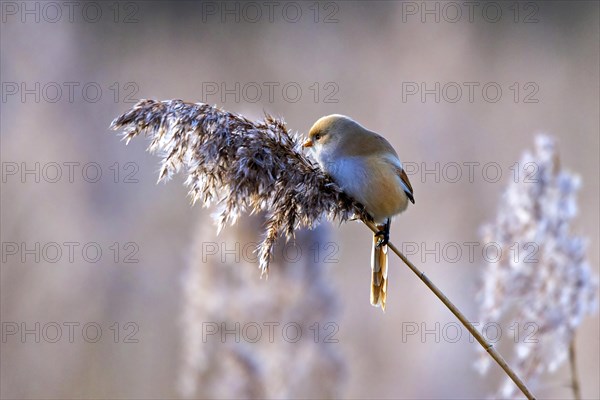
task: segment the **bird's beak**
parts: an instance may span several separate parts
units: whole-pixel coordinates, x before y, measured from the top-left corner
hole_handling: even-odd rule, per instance
[[[302,147],[304,148],[308,148],[313,147],[313,142],[309,139],[308,139],[303,143]]]

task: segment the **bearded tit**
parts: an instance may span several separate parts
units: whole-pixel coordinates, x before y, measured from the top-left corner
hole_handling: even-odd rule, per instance
[[[388,242],[392,216],[399,214],[407,208],[409,200],[414,204],[413,189],[396,152],[387,140],[378,134],[367,129],[348,117],[334,114],[320,118],[310,129],[307,141],[303,144],[303,148],[310,148],[323,171],[331,176],[344,192],[363,205],[376,224],[379,231],[373,238],[372,255],[371,304],[385,310],[387,286],[388,252]]]

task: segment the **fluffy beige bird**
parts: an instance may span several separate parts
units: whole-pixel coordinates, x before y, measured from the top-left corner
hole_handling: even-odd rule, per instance
[[[342,190],[364,206],[367,212],[372,216],[380,231],[374,235],[372,253],[371,304],[385,309],[386,302],[388,261],[387,256],[391,217],[400,213],[406,209],[410,200],[414,204],[413,189],[396,152],[387,140],[378,134],[367,129],[348,117],[335,114],[320,118],[311,128],[307,140],[303,146],[311,149],[321,168],[332,177]]]

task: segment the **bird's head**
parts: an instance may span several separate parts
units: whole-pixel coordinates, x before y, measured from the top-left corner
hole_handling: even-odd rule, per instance
[[[321,118],[314,123],[308,134],[308,138],[303,145],[304,148],[310,148],[314,153],[317,159],[321,161],[325,155],[329,155],[335,153],[337,148],[351,137],[353,132],[363,128],[351,118],[337,114],[333,114]]]

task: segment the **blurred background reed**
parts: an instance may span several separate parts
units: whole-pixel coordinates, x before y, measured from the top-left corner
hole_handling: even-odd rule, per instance
[[[137,1],[117,3],[77,2],[71,22],[68,8],[62,5],[60,18],[47,2],[3,2],[0,28],[2,99],[1,105],[2,225],[0,395],[4,398],[122,398],[237,397],[478,398],[494,393],[503,378],[495,366],[484,378],[473,367],[478,355],[466,332],[454,343],[453,317],[400,262],[392,258],[387,313],[369,306],[370,232],[359,223],[323,227],[305,239],[303,256],[293,265],[283,262],[266,281],[232,242],[246,250],[261,222],[257,216],[216,236],[209,211],[190,206],[182,176],[167,185],[156,185],[159,159],[145,152],[145,142],[138,139],[126,147],[108,127],[113,118],[127,110],[138,98],[200,100],[258,119],[264,111],[284,117],[291,128],[304,133],[322,115],[342,112],[390,139],[409,170],[417,202],[392,226],[392,236],[468,316],[477,319],[475,296],[485,261],[480,244],[470,259],[466,243],[481,241],[479,226],[493,220],[503,188],[515,177],[514,165],[540,130],[556,138],[563,167],[580,175],[579,212],[571,230],[589,239],[587,257],[596,276],[599,263],[599,7],[597,2],[481,2],[469,22],[469,9],[462,6],[460,19],[445,2],[281,2],[269,19],[268,8],[258,1],[261,17],[240,2]],[[292,321],[305,327],[302,342],[290,343],[276,330],[275,343],[223,340],[202,341],[202,323],[263,323],[271,318],[282,326]],[[577,334],[583,398],[600,398],[598,316],[584,320]],[[262,372],[279,371],[280,377],[253,392],[247,390],[237,354],[254,354]],[[565,366],[544,378],[536,393],[543,398],[570,398],[568,370]],[[313,342],[311,324],[336,326],[334,343]],[[508,354],[517,341],[508,321],[501,324],[500,350]],[[455,242],[463,253],[458,259],[442,249]],[[55,324],[62,327],[62,337],[53,344]],[[269,306],[268,296],[278,300],[263,314],[257,308]],[[70,260],[66,243],[78,243]],[[96,343],[91,343],[97,325],[103,329]],[[311,293],[311,285],[323,285],[324,292]],[[75,323],[72,343],[66,323]],[[456,86],[463,96],[454,103]],[[22,327],[34,331],[22,337]],[[86,338],[81,329],[90,323]],[[94,263],[97,248],[103,253]]]

